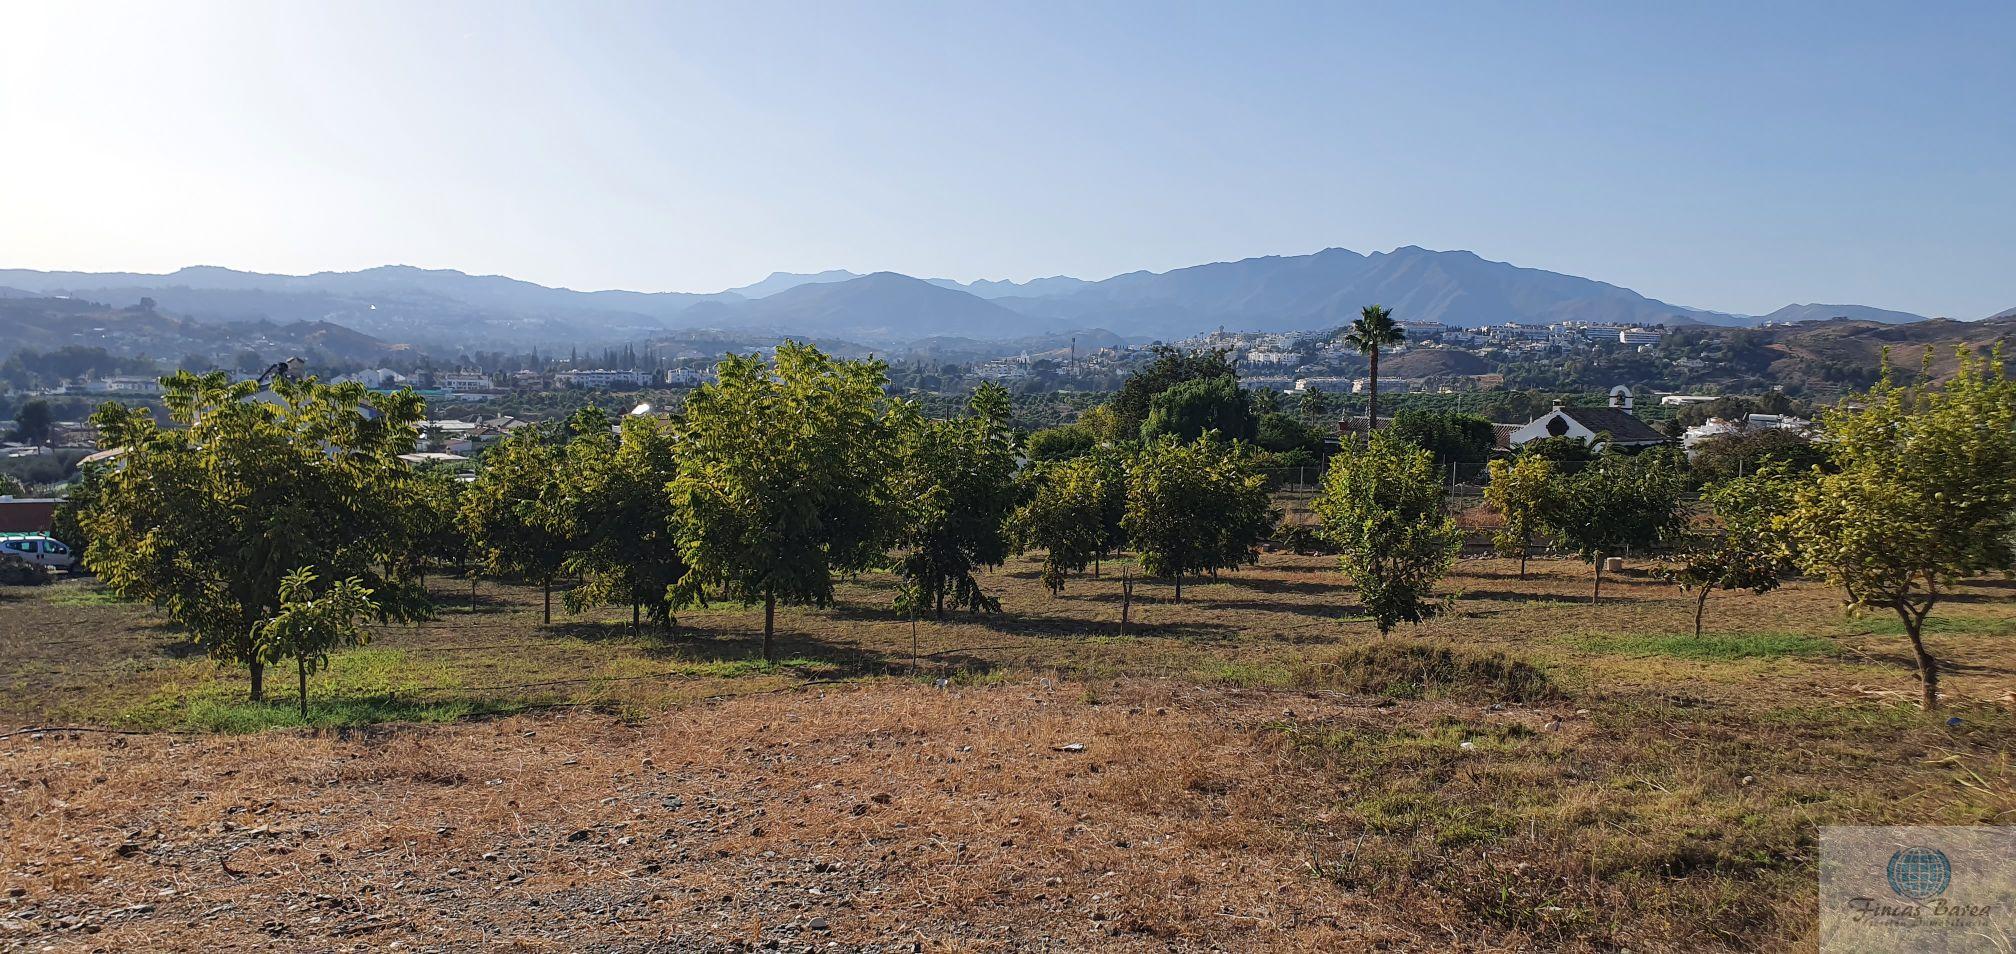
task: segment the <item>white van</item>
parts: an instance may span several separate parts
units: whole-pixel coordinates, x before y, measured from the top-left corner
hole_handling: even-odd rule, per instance
[[[76,556],[68,546],[44,533],[0,533],[0,556],[9,556],[50,568],[76,572]]]

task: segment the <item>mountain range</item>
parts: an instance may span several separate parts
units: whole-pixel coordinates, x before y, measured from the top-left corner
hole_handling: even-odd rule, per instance
[[[389,340],[428,344],[584,344],[628,340],[681,330],[719,329],[896,344],[937,337],[997,341],[1098,330],[1138,340],[1179,338],[1218,327],[1264,331],[1314,330],[1345,324],[1366,304],[1383,303],[1400,319],[1434,321],[1465,327],[1499,323],[1546,324],[1567,320],[1645,324],[1738,326],[1842,317],[1891,323],[1923,320],[1919,315],[1859,305],[1793,304],[1765,316],[1735,315],[1671,304],[1601,281],[1484,259],[1470,251],[1436,251],[1410,246],[1368,255],[1337,247],[1306,255],[1258,257],[1158,272],[1138,271],[1094,281],[1059,275],[1022,282],[921,279],[888,271],[862,275],[839,269],[807,274],[778,272],[756,283],[715,293],[592,291],[549,287],[506,277],[399,266],[293,276],[196,265],[166,275],[0,270],[0,296],[65,296],[126,308],[151,298],[162,312],[199,322],[329,321]]]

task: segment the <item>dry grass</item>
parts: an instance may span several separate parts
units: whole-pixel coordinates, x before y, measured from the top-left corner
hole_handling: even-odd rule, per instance
[[[1328,559],[1269,556],[1258,568],[1186,588],[1180,605],[1159,582],[1138,584],[1131,631],[1120,636],[1117,579],[1078,580],[1052,601],[1025,563],[993,575],[1009,614],[918,625],[922,672],[910,679],[910,623],[887,610],[887,577],[849,586],[840,608],[784,614],[786,667],[753,665],[758,613],[730,606],[682,616],[679,634],[630,636],[610,617],[537,626],[537,592],[485,584],[475,608],[450,606],[435,623],[391,629],[321,682],[324,728],[235,735],[16,735],[0,742],[0,895],[0,944],[91,949],[383,949],[387,946],[727,950],[735,943],[949,950],[1225,949],[1342,950],[1810,950],[1813,833],[1823,822],[2007,823],[2016,809],[2009,764],[2016,608],[1999,580],[1963,589],[1932,635],[1961,724],[1915,713],[1908,656],[1886,620],[1844,618],[1832,593],[1812,585],[1711,599],[1708,639],[1691,638],[1690,600],[1646,574],[1606,581],[1604,606],[1588,607],[1586,567],[1565,561],[1461,563],[1454,612],[1394,640],[1375,637]],[[85,583],[6,593],[8,616],[37,622],[0,632],[0,687],[17,722],[64,718],[146,727],[247,727],[241,676],[171,652],[173,636],[137,608],[91,599]],[[594,706],[479,720],[462,716],[555,704]],[[390,717],[450,724],[341,727]]]

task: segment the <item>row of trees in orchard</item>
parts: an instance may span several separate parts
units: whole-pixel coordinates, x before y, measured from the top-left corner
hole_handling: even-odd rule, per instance
[[[1124,546],[1137,550],[1147,570],[1181,581],[1250,561],[1275,520],[1250,445],[1221,439],[1214,431],[1101,446],[1069,459],[1024,468],[1005,390],[983,385],[959,418],[926,419],[915,405],[889,396],[880,362],[835,360],[807,345],[785,344],[771,363],[753,355],[726,358],[715,382],[692,391],[679,415],[630,414],[617,422],[592,406],[563,421],[523,428],[487,450],[473,482],[416,470],[399,456],[413,449],[422,412],[418,398],[282,378],[271,387],[183,373],[164,380],[172,426],[160,426],[143,411],[107,405],[95,418],[108,444],[123,449],[115,465],[93,471],[66,513],[86,545],[86,561],[118,593],[158,604],[216,658],[249,666],[253,699],[264,699],[266,665],[294,660],[306,711],[307,678],[337,649],[368,638],[362,621],[415,621],[431,611],[423,574],[443,560],[541,585],[547,623],[557,588],[569,609],[628,604],[633,625],[673,626],[678,608],[723,600],[764,606],[763,655],[773,661],[776,607],[831,604],[839,579],[884,568],[901,580],[897,604],[914,613],[999,610],[982,577],[1018,549],[1046,550],[1045,581],[1060,590],[1065,576]]]
[[[836,360],[807,345],[784,344],[773,360],[732,355],[675,415],[633,414],[616,421],[591,406],[568,420],[522,429],[486,451],[473,483],[416,470],[400,458],[418,439],[419,398],[282,378],[271,387],[182,373],[163,380],[170,427],[137,410],[108,404],[93,418],[118,462],[90,472],[61,516],[85,545],[85,562],[119,593],[157,604],[215,657],[248,666],[254,699],[263,698],[265,666],[292,659],[302,685],[333,651],[367,638],[361,620],[417,620],[431,611],[423,574],[444,559],[542,585],[547,622],[560,581],[568,608],[630,605],[633,625],[673,626],[678,609],[717,600],[764,606],[763,655],[773,661],[776,607],[831,604],[839,580],[882,568],[898,576],[897,606],[916,614],[998,610],[984,574],[1013,553],[1041,551],[1043,580],[1053,594],[1118,550],[1137,554],[1142,568],[1175,584],[1249,563],[1277,523],[1264,473],[1283,454],[1307,450],[1310,426],[1240,388],[1225,353],[1163,350],[1106,405],[1022,442],[1011,426],[1008,393],[983,385],[958,417],[934,420],[889,393],[881,362]],[[1928,707],[1937,703],[1937,663],[1922,641],[1925,616],[1963,578],[2016,567],[2016,386],[2004,376],[1999,352],[1986,361],[1966,354],[1948,383],[1909,391],[1884,384],[1824,417],[1819,459],[1752,469],[1704,487],[1702,509],[1686,502],[1695,482],[1677,452],[1605,453],[1567,468],[1547,446],[1490,462],[1485,500],[1504,518],[1493,544],[1520,561],[1543,538],[1593,565],[1592,602],[1601,598],[1606,556],[1672,550],[1672,577],[1694,594],[1697,633],[1710,591],[1767,590],[1800,570],[1840,585],[1855,606],[1897,612],[1915,651]],[[1446,499],[1446,460],[1471,453],[1474,428],[1402,419],[1345,442],[1330,460],[1312,509],[1379,630],[1432,617],[1449,604],[1436,590],[1463,543]]]
[[[1696,512],[1682,505],[1687,476],[1673,453],[1605,454],[1570,474],[1537,452],[1491,462],[1485,500],[1503,519],[1493,541],[1499,551],[1522,562],[1536,538],[1549,538],[1596,565],[1594,600],[1600,593],[1603,556],[1664,546],[1675,551],[1668,575],[1695,597],[1694,630],[1699,635],[1707,600],[1714,590],[1768,592],[1792,574],[1803,573],[1839,586],[1853,609],[1895,613],[1913,650],[1925,708],[1938,705],[1939,664],[1924,642],[1925,619],[1959,582],[1983,574],[2016,570],[2016,392],[1999,349],[1984,357],[1961,350],[1955,375],[1945,383],[1910,389],[1893,386],[1886,372],[1871,393],[1820,415],[1823,436],[1797,459],[1706,483]]]

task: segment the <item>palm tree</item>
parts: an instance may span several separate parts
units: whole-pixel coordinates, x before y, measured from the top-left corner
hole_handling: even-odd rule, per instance
[[[1354,320],[1344,338],[1345,342],[1367,356],[1369,362],[1368,431],[1377,429],[1377,400],[1379,356],[1382,348],[1396,346],[1404,342],[1404,331],[1394,322],[1388,309],[1376,304],[1362,307],[1360,318]]]

